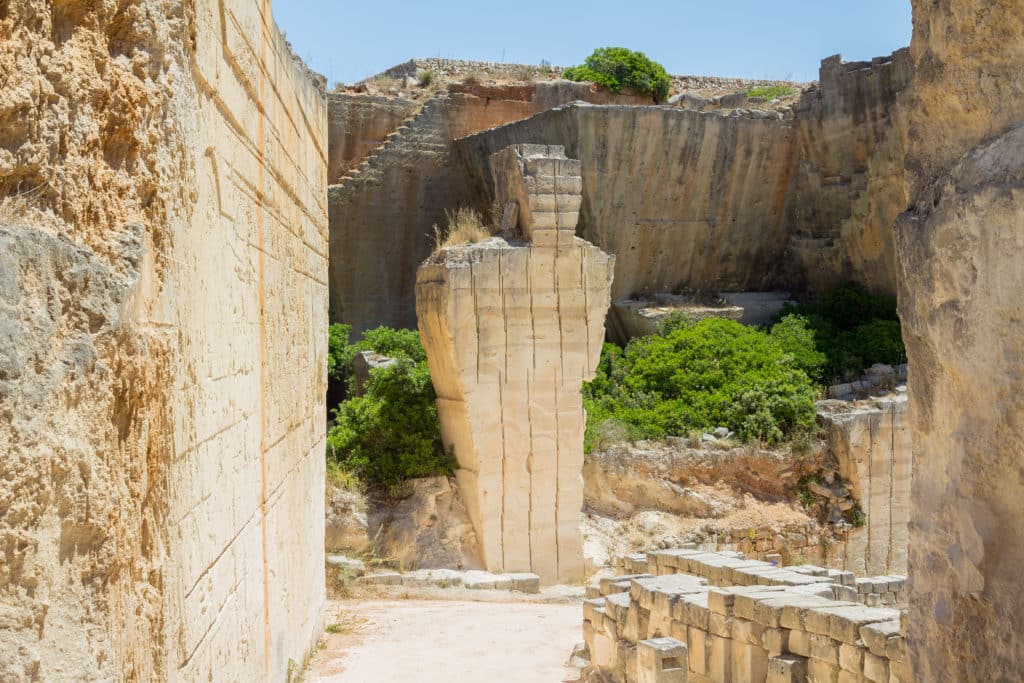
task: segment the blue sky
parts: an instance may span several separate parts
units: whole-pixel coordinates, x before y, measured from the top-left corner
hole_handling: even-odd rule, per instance
[[[691,0],[558,2],[549,0],[477,1],[273,0],[274,15],[299,55],[331,81],[354,82],[414,57],[439,57],[535,64],[543,61],[566,66],[581,62],[596,46],[621,46],[643,51],[666,66],[670,73],[775,79],[816,80],[820,59],[839,52],[849,61],[884,55],[909,44],[911,32],[910,0]]]

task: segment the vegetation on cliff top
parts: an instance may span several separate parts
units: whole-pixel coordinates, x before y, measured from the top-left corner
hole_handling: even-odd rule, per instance
[[[794,88],[786,85],[773,85],[771,86],[755,86],[747,90],[748,97],[758,97],[769,101],[794,94]]]
[[[424,351],[417,332],[383,327],[367,331],[359,342],[349,343],[350,326],[333,324],[330,329],[328,371],[333,382],[341,384],[340,393],[344,398],[333,411],[333,423],[327,436],[328,456],[343,471],[352,473],[367,483],[382,484],[393,489],[408,479],[449,474],[454,466],[454,460],[442,447],[435,395]],[[397,359],[393,365],[371,369],[362,397],[352,395],[352,361],[361,351],[371,351]]]
[[[606,88],[613,93],[619,92],[624,88],[630,88],[642,95],[649,95],[657,102],[667,101],[672,80],[662,65],[649,59],[644,53],[618,47],[597,48],[581,65],[567,69],[562,75],[568,80],[593,82]]]

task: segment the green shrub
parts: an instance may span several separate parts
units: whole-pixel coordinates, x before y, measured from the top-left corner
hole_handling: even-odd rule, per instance
[[[796,366],[803,370],[812,380],[821,381],[823,372],[828,360],[827,356],[818,349],[815,333],[806,317],[795,315],[787,315],[773,326],[770,333],[772,340],[785,352],[791,355]]]
[[[357,352],[369,350],[396,358],[396,364],[372,369],[363,396],[344,399],[334,411],[334,423],[327,436],[328,457],[336,461],[340,470],[355,473],[362,481],[395,487],[407,479],[448,474],[454,468],[454,460],[442,447],[435,395],[423,349],[416,331],[379,328],[366,332],[359,343],[348,344],[346,326],[332,326],[332,337],[345,338],[345,345],[337,344],[332,350],[335,366],[341,365],[340,375],[351,378],[351,362]]]
[[[615,94],[623,88],[631,88],[641,94],[650,96],[657,102],[663,102],[667,100],[671,84],[671,79],[662,65],[649,59],[643,53],[616,47],[598,48],[585,60],[584,64],[565,70],[563,76],[568,80],[593,82],[606,88]]]
[[[685,436],[694,429],[706,431],[722,426],[734,431],[741,440],[775,444],[816,428],[814,402],[816,391],[806,372],[796,363],[794,356],[768,334],[730,320],[713,318],[690,324],[679,321],[669,332],[636,339],[624,351],[606,343],[594,382],[584,386],[584,402],[588,412],[586,447],[592,448],[603,442],[608,420],[620,423],[629,439]]]
[[[350,353],[349,339],[352,326],[343,324],[331,324],[329,328],[328,363],[328,378],[333,381],[341,381],[344,377],[344,368],[349,367],[355,352]]]
[[[394,358],[407,358],[418,363],[426,361],[426,354],[422,347],[417,330],[395,329],[382,326],[364,333],[362,339],[354,344],[350,342],[351,325],[333,324],[329,326],[328,378],[348,387],[353,373],[352,364],[356,355],[365,351],[371,351]]]
[[[830,290],[813,302],[787,305],[771,333],[776,336],[775,329],[781,327],[777,336],[782,344],[787,336],[793,336],[794,318],[801,320],[806,329],[812,331],[817,352],[825,354],[826,361],[816,375],[806,365],[806,358],[797,358],[817,381],[834,381],[859,377],[865,369],[876,363],[899,364],[907,360],[894,298],[870,294],[853,286],[843,285]],[[796,353],[794,347],[788,346],[789,351]]]

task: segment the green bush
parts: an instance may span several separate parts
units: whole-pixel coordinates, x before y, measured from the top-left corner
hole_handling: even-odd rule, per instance
[[[427,360],[419,338],[418,331],[381,327],[365,332],[361,340],[355,343],[350,343],[351,326],[343,324],[331,324],[329,331],[328,376],[332,380],[348,385],[352,376],[352,364],[356,355],[365,351],[372,351],[392,358],[406,358],[419,363]]]
[[[328,453],[345,471],[354,472],[362,481],[394,487],[407,479],[448,474],[454,468],[454,459],[444,451],[441,441],[435,394],[423,348],[415,331],[380,328],[366,332],[360,342],[348,345],[345,326],[332,326],[332,337],[345,338],[345,345],[337,344],[332,349],[336,371],[340,363],[342,376],[351,377],[351,362],[357,352],[369,350],[396,358],[396,364],[372,369],[363,396],[344,399],[334,411],[334,422],[327,436]]]
[[[771,328],[770,336],[782,350],[791,355],[796,366],[803,370],[812,380],[821,381],[823,372],[828,360],[827,356],[818,349],[815,332],[806,318],[796,315],[786,315]]]
[[[686,325],[678,320],[670,331],[634,340],[624,351],[606,343],[594,382],[584,386],[584,402],[588,412],[586,447],[592,449],[605,441],[609,421],[615,421],[630,440],[668,436],[685,436],[694,429],[705,431],[726,426],[744,441],[759,441],[775,444],[816,428],[814,402],[816,391],[806,372],[796,362],[793,355],[767,333],[729,320],[713,318]]]
[[[564,77],[569,80],[593,82],[606,88],[615,94],[623,88],[631,88],[641,94],[650,96],[657,102],[667,101],[671,84],[671,79],[662,65],[651,60],[642,53],[616,47],[598,48],[585,60],[584,64],[564,70]]]
[[[331,324],[329,328],[328,361],[328,378],[333,381],[341,381],[344,377],[344,368],[349,367],[354,356],[354,352],[350,355],[349,337],[351,332],[351,326],[342,324]]]
[[[813,302],[788,305],[773,329],[794,325],[792,318],[799,318],[813,334],[817,350],[825,355],[826,361],[817,375],[811,374],[817,381],[836,381],[859,377],[865,369],[876,363],[895,365],[906,362],[906,354],[897,313],[896,301],[890,297],[869,294],[853,286],[845,285],[830,290]],[[780,338],[790,332],[779,331]]]

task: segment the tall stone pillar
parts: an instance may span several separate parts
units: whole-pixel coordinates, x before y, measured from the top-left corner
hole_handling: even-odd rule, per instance
[[[513,229],[524,241],[494,238],[478,244],[446,248],[431,256],[418,270],[416,293],[419,326],[437,393],[443,443],[454,452],[460,467],[456,474],[479,538],[485,567],[493,571],[534,571],[547,583],[579,581],[584,576],[579,517],[583,501],[582,468],[585,419],[580,392],[582,383],[593,378],[600,355],[615,259],[575,235],[582,188],[579,162],[565,158],[563,147],[518,144],[494,155],[491,162],[499,197],[506,205],[506,227]]]

